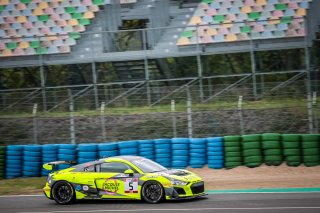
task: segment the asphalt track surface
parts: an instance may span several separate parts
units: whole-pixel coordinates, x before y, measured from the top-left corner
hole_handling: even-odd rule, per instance
[[[237,193],[235,194],[211,194],[204,198],[200,198],[192,200],[174,201],[166,202],[159,204],[149,204],[139,201],[128,201],[92,200],[82,201],[72,205],[64,206],[58,205],[53,201],[49,200],[43,196],[0,196],[0,213],[31,213],[71,213],[78,212],[82,213],[125,212],[132,212],[169,213],[184,212],[182,213],[194,212],[207,213],[211,212],[218,213],[273,213],[277,212],[284,213],[295,213],[299,212],[308,213],[320,213],[320,193]]]

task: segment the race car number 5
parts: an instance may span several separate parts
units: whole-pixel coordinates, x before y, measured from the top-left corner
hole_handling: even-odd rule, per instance
[[[124,185],[125,193],[138,193],[138,178],[125,178],[124,181]]]

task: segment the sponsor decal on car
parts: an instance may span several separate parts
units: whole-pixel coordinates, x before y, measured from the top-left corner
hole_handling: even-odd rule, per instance
[[[106,179],[102,186],[102,187],[106,194],[116,194],[118,192],[120,184],[117,180],[118,179]]]

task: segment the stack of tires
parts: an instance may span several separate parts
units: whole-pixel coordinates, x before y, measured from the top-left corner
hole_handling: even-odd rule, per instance
[[[255,134],[251,135],[243,135],[242,138],[242,152],[244,165],[251,168],[252,167],[256,167],[260,166],[263,162],[263,158],[261,146],[261,135],[259,134]]]
[[[23,176],[26,177],[36,177],[41,176],[41,172],[42,156],[42,146],[38,145],[25,145],[23,151]]]
[[[225,164],[225,168],[231,169],[242,165],[241,138],[241,136],[235,135],[233,136],[224,136],[224,148]]]
[[[284,158],[288,166],[298,166],[302,163],[301,150],[301,135],[297,134],[283,134],[282,137],[282,146]]]
[[[188,166],[189,158],[189,139],[187,138],[174,138],[171,140],[172,158],[172,162],[171,167],[174,168],[179,169],[183,169],[187,167]]]
[[[165,167],[171,167],[171,146],[171,140],[169,139],[157,139],[155,140],[154,141],[154,145],[155,161]]]
[[[61,161],[76,161],[77,157],[76,149],[76,145],[74,144],[59,144],[58,151],[58,160]],[[64,169],[70,167],[70,165],[62,164],[57,166],[59,170]]]
[[[118,148],[120,156],[121,155],[129,155],[138,156],[138,142],[136,141],[126,141],[118,143]]]
[[[88,162],[97,160],[98,158],[98,149],[96,144],[89,144],[83,143],[85,144],[79,144],[78,147],[78,156],[77,161],[79,164]]]
[[[138,140],[139,148],[139,156],[147,158],[151,160],[154,160],[155,159],[154,150],[154,141],[152,140],[140,140],[139,142]]]
[[[43,164],[56,161],[58,160],[58,145],[54,144],[49,144],[47,145],[43,145],[42,148],[42,164]],[[46,171],[43,167],[42,170],[41,175],[44,176],[48,175],[51,172],[47,170]]]
[[[104,158],[108,157],[117,156],[118,154],[118,147],[116,143],[100,143],[102,144],[98,144],[98,157],[100,158]]]
[[[4,146],[0,146],[0,179],[3,179],[5,176],[5,165],[6,161],[5,163],[6,153],[6,147]]]
[[[224,168],[224,160],[223,141],[223,137],[216,137],[212,138],[207,138],[207,160],[208,166],[209,168],[218,169]]]
[[[190,155],[189,166],[193,168],[203,168],[206,163],[206,155],[207,151],[206,148],[207,144],[207,140],[203,138],[198,138],[196,139],[194,138],[189,140],[190,142],[190,146],[189,144],[190,150]]]
[[[320,139],[318,134],[308,134],[310,135],[305,134],[307,135],[302,135],[302,147],[303,161],[304,165],[309,167],[314,166],[316,166],[320,164],[320,153],[319,146],[320,148],[320,143],[319,139]]]
[[[277,133],[266,133],[262,134],[262,144],[264,156],[264,160],[266,165],[271,166],[278,166],[282,163],[283,159],[282,149],[281,142],[281,135]]]
[[[23,150],[23,146],[19,145],[8,145],[6,151],[6,178],[9,179],[19,177],[23,176],[22,175],[22,162]]]

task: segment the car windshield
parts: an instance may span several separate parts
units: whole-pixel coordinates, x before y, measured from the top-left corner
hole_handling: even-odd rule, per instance
[[[148,159],[141,159],[131,162],[139,168],[145,173],[149,173],[163,171],[169,170],[168,169],[164,167],[159,164]]]

